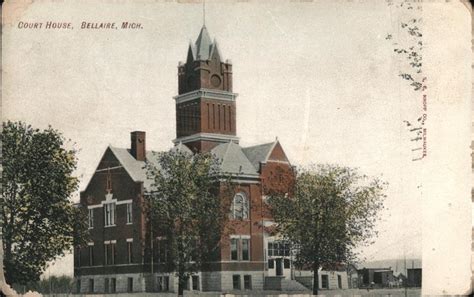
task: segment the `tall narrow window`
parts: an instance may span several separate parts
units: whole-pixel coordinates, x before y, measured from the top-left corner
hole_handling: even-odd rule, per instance
[[[208,102],[207,105],[207,128],[209,129],[211,128],[210,121],[210,106]]]
[[[128,279],[127,291],[129,292],[133,292],[133,279],[134,278],[130,277]]]
[[[217,128],[216,127],[216,123],[215,125],[216,122],[215,109],[215,104],[212,104],[213,110],[213,129]]]
[[[231,106],[228,107],[229,117],[228,117],[229,119],[229,130],[232,130],[232,119]]]
[[[126,204],[127,206],[127,224],[132,224],[132,203],[128,203]]]
[[[108,259],[110,259],[109,248],[109,243],[104,243],[104,265],[108,265],[110,260]]]
[[[242,260],[246,261],[250,260],[250,240],[248,239],[243,239],[241,240],[242,256]]]
[[[232,238],[231,241],[231,260],[233,260],[237,261],[238,259],[238,239],[234,238]]]
[[[131,241],[127,241],[127,245],[128,259],[128,263],[133,263],[133,242]]]
[[[222,128],[221,127],[221,106],[222,105],[218,104],[218,129]]]
[[[113,242],[111,244],[111,264],[114,265],[116,260],[116,244],[117,243]]]
[[[112,203],[108,203],[104,204],[104,225],[107,226],[114,226],[115,224],[115,213],[116,205],[113,201]]]
[[[93,227],[94,220],[94,216],[93,216],[94,214],[93,209],[88,209],[88,225],[89,229],[92,229]]]
[[[94,264],[94,245],[90,245],[88,246],[89,266],[93,266]]]
[[[223,114],[224,130],[226,130],[227,123],[226,122],[226,113],[227,113],[226,109],[226,105],[223,105]]]

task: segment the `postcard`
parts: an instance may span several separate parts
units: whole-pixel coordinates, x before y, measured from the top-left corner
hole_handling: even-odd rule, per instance
[[[2,219],[4,279],[16,292],[36,291],[46,296],[54,293],[139,295],[148,293],[264,295],[297,294],[336,296],[470,295],[472,279],[472,149],[472,7],[467,1],[366,0],[358,1],[263,1],[45,0],[9,0],[2,7],[2,144],[3,148]],[[228,181],[233,190],[223,214],[213,201],[226,201],[222,189],[216,197],[203,181],[215,176]],[[198,166],[209,166],[201,158],[214,158],[218,165],[214,175],[202,176]]]

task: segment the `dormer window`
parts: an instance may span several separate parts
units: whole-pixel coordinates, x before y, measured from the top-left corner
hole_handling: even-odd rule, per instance
[[[249,218],[249,201],[247,197],[244,193],[239,193],[234,196],[231,209],[231,215],[233,219],[241,220],[245,220]]]

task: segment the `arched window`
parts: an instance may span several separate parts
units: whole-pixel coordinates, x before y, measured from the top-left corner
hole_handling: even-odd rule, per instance
[[[243,193],[238,193],[234,196],[231,209],[233,219],[241,219],[239,220],[248,219],[249,217],[249,201],[245,194]]]

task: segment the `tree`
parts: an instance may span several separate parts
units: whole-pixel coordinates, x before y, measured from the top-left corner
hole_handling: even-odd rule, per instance
[[[75,208],[70,198],[72,194],[78,187],[78,179],[72,175],[76,165],[76,150],[66,148],[65,138],[56,130],[50,127],[42,131],[20,122],[8,122],[4,123],[1,136],[3,159],[1,218],[2,222],[4,257],[4,263],[7,282],[25,284],[29,281],[37,281],[44,270],[47,263],[62,255],[75,243],[79,242],[84,231],[80,228],[82,217],[79,209]]]
[[[199,271],[218,251],[219,244],[229,212],[229,205],[222,202],[230,199],[223,199],[230,188],[226,180],[221,174],[219,161],[210,153],[199,153],[193,154],[177,150],[157,154],[157,163],[148,162],[147,173],[153,180],[152,190],[147,193],[148,200],[150,207],[150,216],[153,229],[156,234],[164,238],[167,252],[166,263],[167,271],[175,271],[178,278],[178,294],[182,296],[186,283],[190,276]]]
[[[379,210],[383,209],[383,203],[385,183],[376,178],[370,180],[367,176],[359,174],[356,169],[329,165],[318,165],[298,170],[295,182],[288,194],[276,193],[270,193],[268,202],[276,225],[276,229],[284,238],[292,243],[296,258],[294,263],[301,268],[310,268],[313,272],[313,294],[317,296],[319,285],[318,268],[332,269],[354,259],[356,255],[355,249],[358,245],[371,244],[371,238],[377,234],[374,229],[378,216]]]

